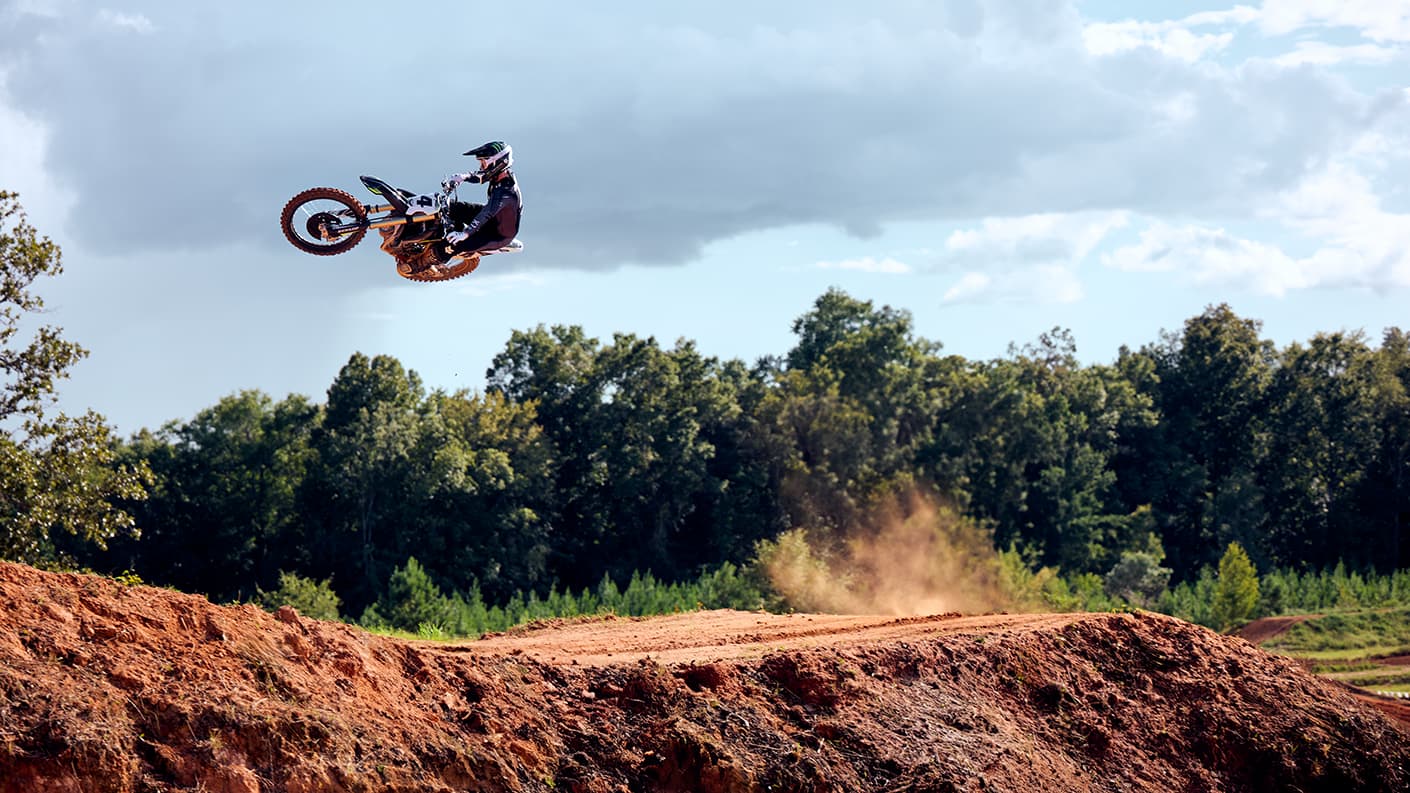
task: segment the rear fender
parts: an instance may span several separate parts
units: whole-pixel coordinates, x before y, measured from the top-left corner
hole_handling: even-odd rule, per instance
[[[359,177],[364,186],[373,194],[381,196],[390,202],[397,211],[405,211],[408,205],[406,200],[407,192],[393,187],[387,183],[375,177],[365,175]]]

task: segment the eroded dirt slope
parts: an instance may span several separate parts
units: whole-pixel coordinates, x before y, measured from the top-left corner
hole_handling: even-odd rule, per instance
[[[200,597],[0,563],[0,791],[344,791],[1147,790],[1403,790],[1410,786],[1410,734],[1348,693],[1246,643],[1157,615],[1012,615],[904,619],[712,612],[653,619],[556,622],[455,645],[390,640],[337,624],[210,604]]]

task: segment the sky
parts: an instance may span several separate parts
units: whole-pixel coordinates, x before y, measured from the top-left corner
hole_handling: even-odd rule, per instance
[[[17,192],[31,224],[63,248],[64,274],[38,284],[51,323],[92,353],[60,385],[60,409],[100,411],[122,435],[183,420],[245,388],[320,400],[352,353],[393,355],[433,388],[478,390],[513,330],[576,324],[607,344],[616,332],[694,342],[704,355],[749,362],[792,349],[791,325],[829,288],[912,313],[916,334],[972,359],[994,359],[1056,327],[1070,329],[1084,363],[1111,362],[1123,344],[1138,349],[1214,304],[1227,303],[1281,346],[1334,330],[1363,330],[1374,344],[1387,327],[1410,328],[1410,0],[1264,0],[1260,3],[1033,0],[777,0],[773,2],[425,3],[401,15],[384,4],[192,3],[187,0],[0,0],[0,189]],[[523,253],[489,257],[471,277],[434,285],[403,281],[371,238],[342,256],[312,257],[289,246],[277,228],[281,206],[305,187],[338,187],[370,201],[359,174],[429,193],[449,174],[474,167],[461,152],[491,139],[510,142],[524,199]]]

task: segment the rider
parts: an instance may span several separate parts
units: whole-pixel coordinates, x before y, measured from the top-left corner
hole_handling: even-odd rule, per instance
[[[448,211],[451,224],[456,230],[445,236],[449,256],[468,258],[478,253],[503,248],[513,240],[517,234],[522,213],[522,197],[512,167],[512,148],[503,141],[491,141],[469,151],[464,155],[477,157],[480,171],[453,174],[442,183],[445,189],[466,182],[487,184],[487,201],[483,204],[454,201]]]

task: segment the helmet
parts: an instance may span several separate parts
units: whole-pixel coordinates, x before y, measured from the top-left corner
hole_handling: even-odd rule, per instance
[[[474,156],[480,159],[482,168],[480,172],[481,176],[487,180],[495,178],[512,167],[512,148],[502,141],[492,141],[463,153],[467,156]]]

